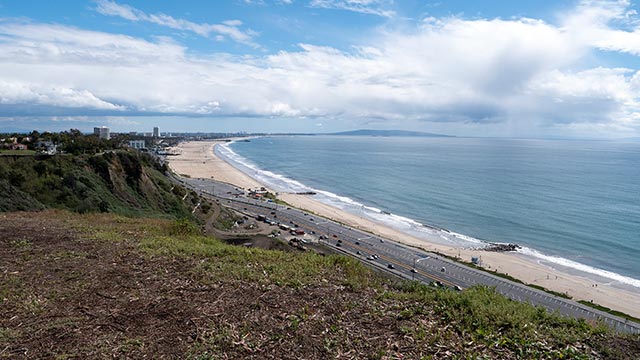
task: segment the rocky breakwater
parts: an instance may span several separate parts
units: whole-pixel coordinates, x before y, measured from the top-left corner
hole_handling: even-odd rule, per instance
[[[516,251],[521,248],[519,245],[511,243],[505,244],[507,243],[491,243],[482,250],[488,251],[497,252],[509,252]]]

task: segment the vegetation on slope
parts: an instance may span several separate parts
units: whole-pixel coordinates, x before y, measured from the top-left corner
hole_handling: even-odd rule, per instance
[[[585,322],[563,318],[540,309],[508,300],[488,288],[478,287],[460,293],[382,278],[353,259],[307,253],[288,253],[232,246],[199,234],[198,229],[185,221],[120,217],[110,214],[77,214],[51,210],[45,212],[0,214],[0,357],[176,357],[200,359],[235,358],[297,358],[319,359],[332,358],[407,359],[450,358],[604,358],[619,359],[640,357],[640,337],[613,334]]]
[[[191,210],[199,200],[197,195],[171,183],[163,173],[166,169],[147,154],[143,154],[133,151],[118,150],[92,155],[67,155],[24,157],[0,157],[0,192],[2,196],[0,203],[0,211],[38,210],[44,207],[66,209],[79,213],[92,212],[111,212],[131,216],[147,215],[173,217],[191,217]]]

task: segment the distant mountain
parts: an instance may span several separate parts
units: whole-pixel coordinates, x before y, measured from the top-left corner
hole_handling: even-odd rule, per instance
[[[448,135],[436,134],[423,132],[400,130],[380,130],[363,129],[359,130],[350,131],[342,132],[332,133],[328,135],[353,136],[371,136],[394,137],[453,137]]]

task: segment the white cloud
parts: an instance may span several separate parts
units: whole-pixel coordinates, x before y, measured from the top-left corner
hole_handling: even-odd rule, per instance
[[[32,104],[68,108],[85,108],[90,109],[120,111],[126,108],[116,105],[100,99],[87,90],[79,90],[63,87],[49,87],[48,85],[30,84],[14,81],[9,81],[0,80],[0,105],[11,105]]]
[[[374,15],[384,17],[393,17],[396,12],[384,8],[388,1],[382,0],[311,0],[309,4],[312,7],[328,9],[334,9],[343,10],[366,14]]]
[[[119,4],[110,0],[96,0],[96,11],[103,15],[120,17],[132,21],[144,21],[178,30],[189,31],[204,37],[208,37],[215,33],[218,40],[220,36],[226,36],[237,42],[254,47],[259,47],[253,40],[256,33],[250,30],[244,31],[238,28],[243,24],[238,20],[230,20],[224,21],[220,24],[209,24],[205,23],[201,24],[182,19],[177,19],[171,16],[164,14],[148,14],[129,5],[123,4]]]
[[[198,116],[319,117],[330,119],[385,121],[394,123],[427,121],[439,128],[449,127],[460,133],[485,130],[504,135],[537,135],[559,131],[627,136],[640,136],[640,74],[637,69],[597,67],[585,67],[585,59],[592,63],[595,50],[618,51],[634,57],[633,43],[613,41],[624,36],[634,37],[636,32],[624,3],[618,10],[583,3],[571,13],[564,15],[558,25],[532,19],[467,19],[455,18],[428,19],[412,32],[387,31],[378,33],[369,43],[357,44],[351,53],[328,47],[301,43],[299,51],[284,51],[266,56],[236,56],[217,54],[195,57],[168,38],[151,41],[57,25],[0,22],[0,111],[9,116],[19,115],[23,108],[13,109],[12,104],[28,104],[101,110],[113,115],[177,114]],[[626,22],[626,30],[610,25],[617,21]],[[122,16],[140,16],[131,9]],[[237,20],[224,26],[241,26]]]

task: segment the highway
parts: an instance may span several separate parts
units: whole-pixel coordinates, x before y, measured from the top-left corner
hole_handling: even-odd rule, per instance
[[[458,289],[463,289],[476,285],[484,285],[494,287],[496,291],[515,301],[527,302],[570,317],[583,318],[589,321],[600,321],[619,332],[628,333],[640,333],[640,324],[598,310],[571,300],[567,299],[470,267],[435,254],[401,244],[312,214],[308,214],[301,210],[261,200],[252,199],[242,195],[233,185],[205,179],[195,179],[173,176],[174,180],[206,197],[211,197],[226,206],[251,216],[263,215],[274,221],[294,226],[304,230],[322,243],[336,251],[359,259],[370,266],[386,271],[403,278]]]

